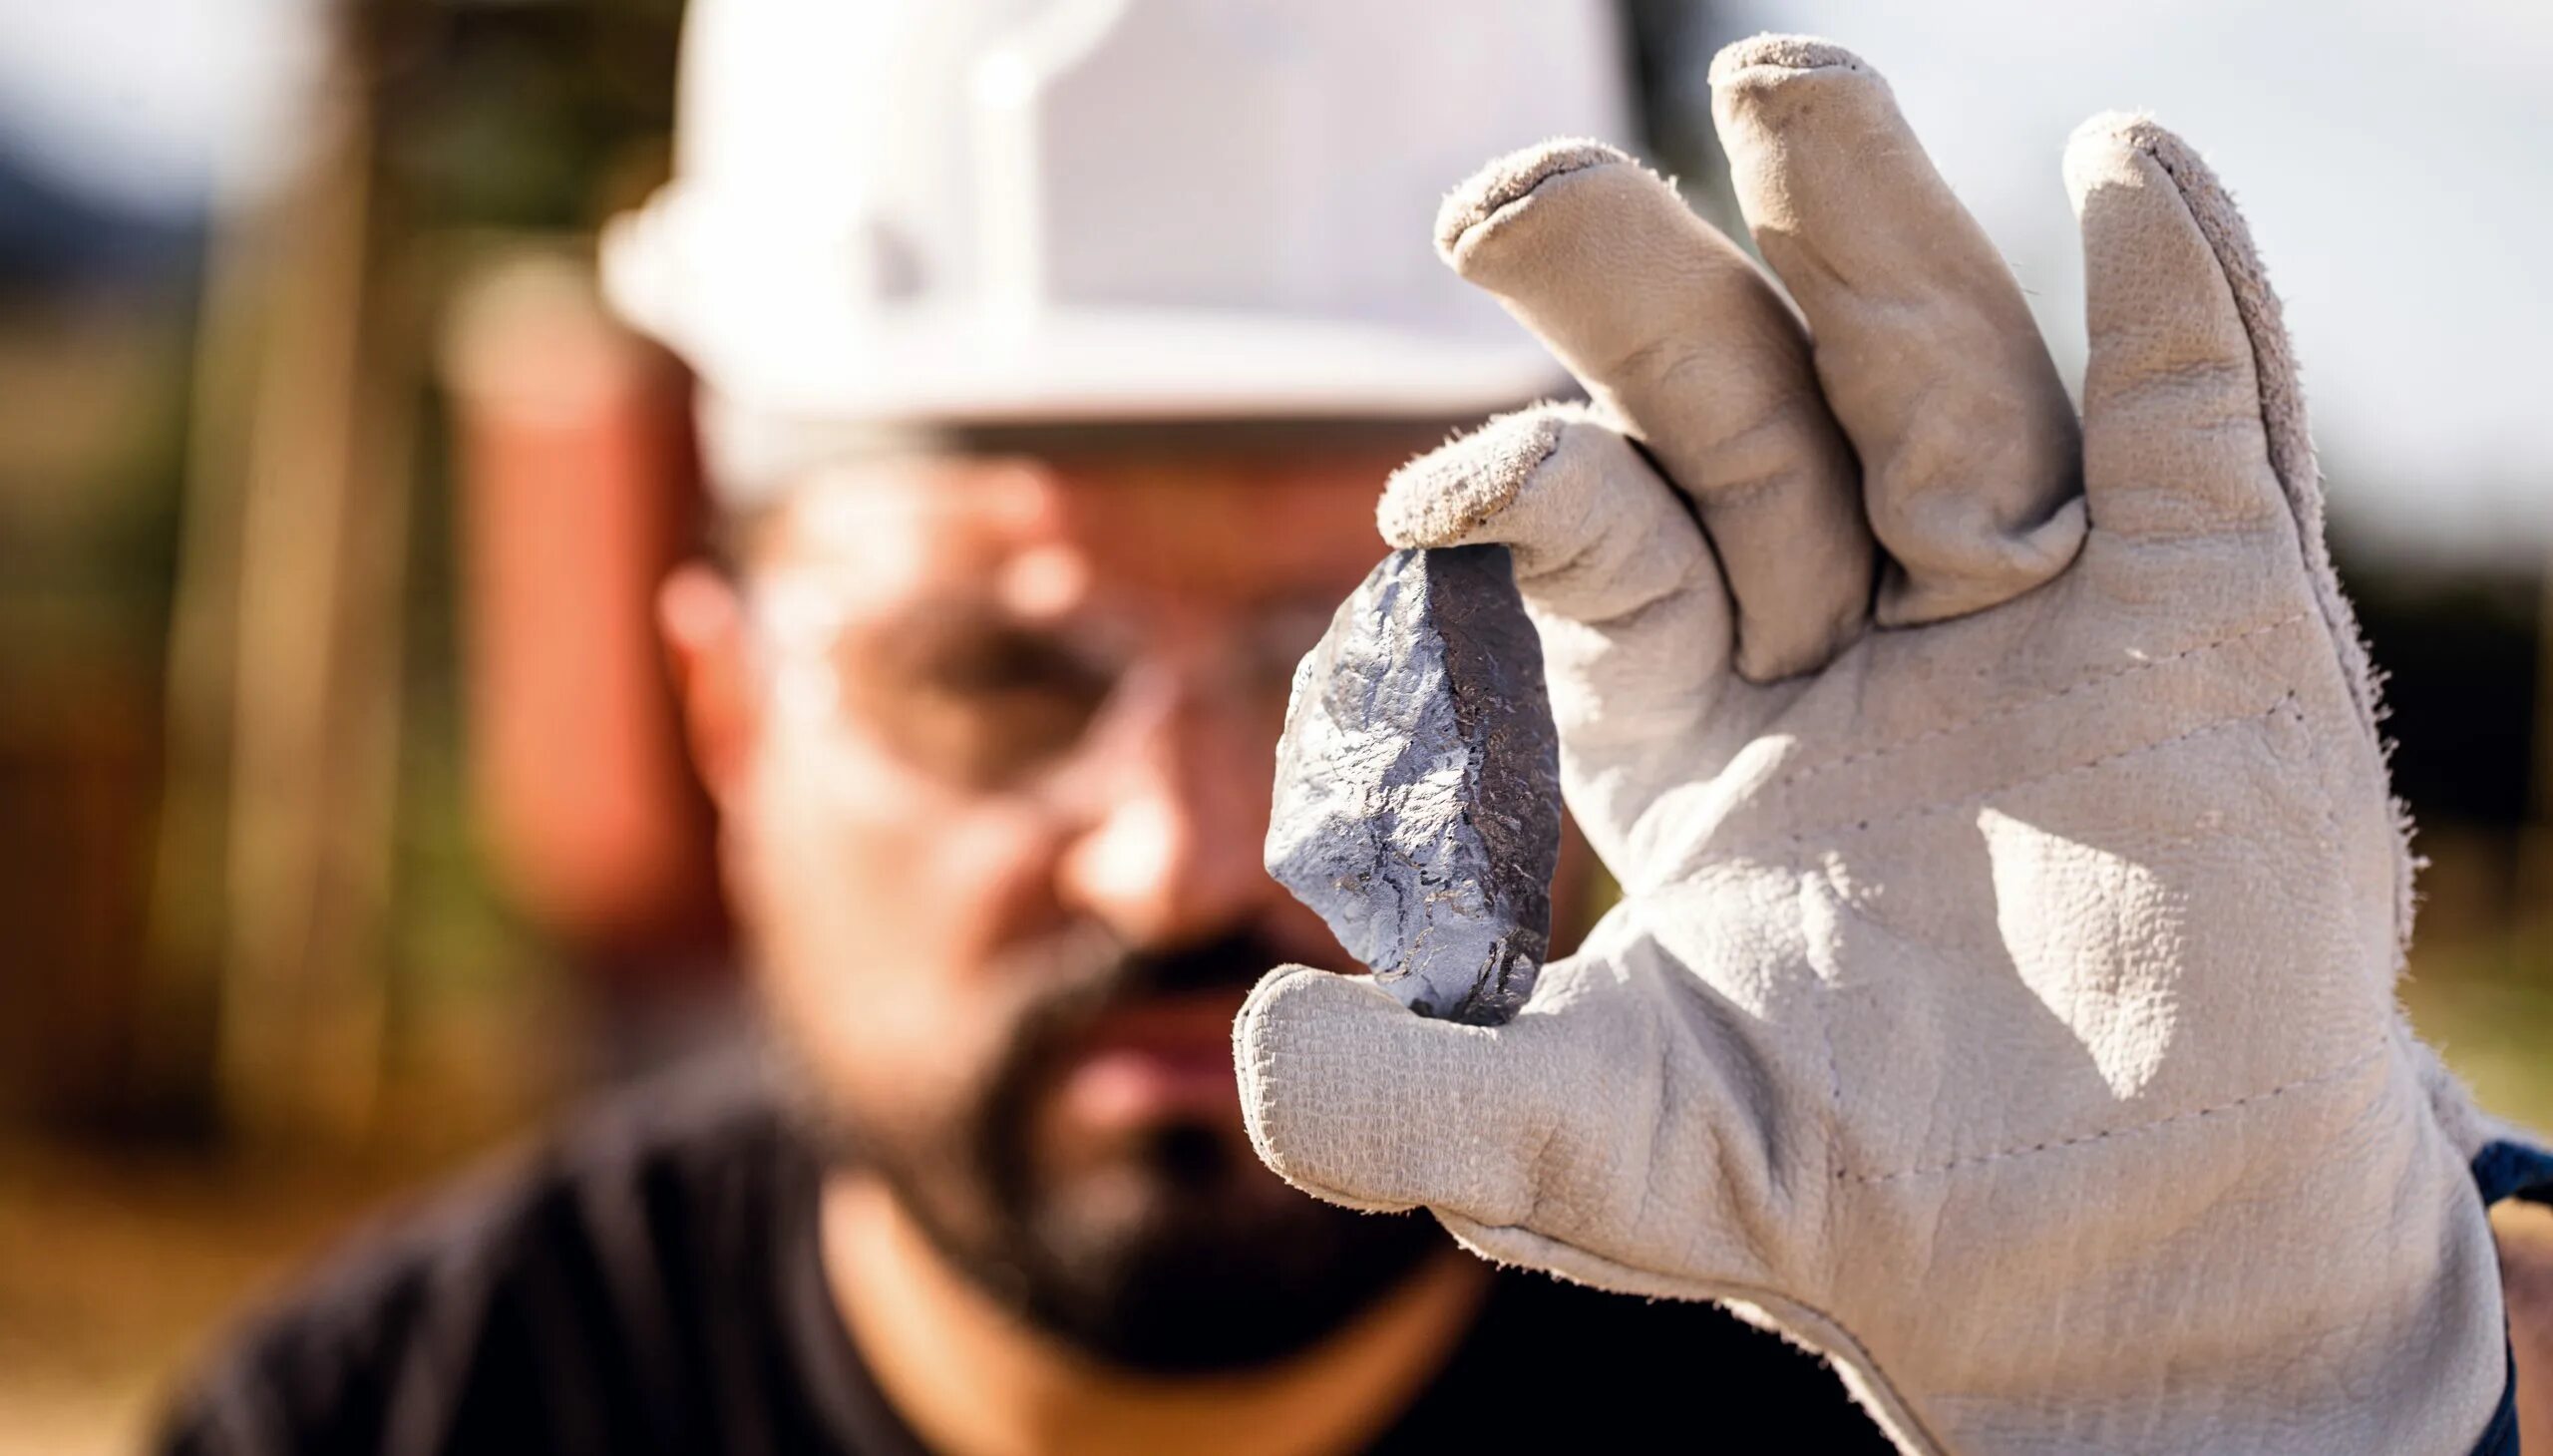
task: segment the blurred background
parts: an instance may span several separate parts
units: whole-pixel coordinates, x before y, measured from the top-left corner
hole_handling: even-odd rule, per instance
[[[703,804],[684,764],[649,620],[653,583],[696,541],[698,503],[681,372],[605,320],[592,295],[592,229],[664,176],[678,0],[0,0],[0,1451],[119,1451],[138,1441],[169,1381],[225,1314],[370,1210],[726,1015],[735,985]],[[1766,27],[1837,34],[1888,73],[1939,164],[2007,251],[2069,373],[2080,368],[2079,260],[2054,163],[2068,129],[2094,109],[2146,106],[2198,141],[2241,192],[2301,336],[2346,574],[2390,683],[2396,776],[2431,864],[2406,999],[2494,1111],[2553,1127],[2553,414],[2545,406],[2553,297],[2527,244],[2553,233],[2553,11],[2528,0],[2380,4],[2202,0],[2094,10],[1986,0],[1898,8],[1731,2],[1632,6],[1654,154],[1723,218],[1701,72],[1718,43]]]

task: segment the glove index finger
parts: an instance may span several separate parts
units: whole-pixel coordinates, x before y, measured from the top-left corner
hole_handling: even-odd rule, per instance
[[[1380,532],[1394,546],[1507,546],[1513,558],[1516,583],[1537,621],[1570,804],[1608,862],[1623,870],[1626,832],[1659,791],[1709,771],[1700,751],[1707,725],[1731,689],[1731,609],[1714,556],[1689,513],[1629,440],[1581,406],[1545,406],[1501,418],[1394,473],[1377,511]]]
[[[1862,632],[1869,606],[1874,556],[1851,451],[1819,393],[1806,337],[1785,302],[1737,246],[1692,213],[1667,183],[1620,152],[1593,142],[1556,142],[1496,161],[1449,196],[1438,216],[1438,249],[1461,276],[1487,289],[1550,346],[1612,417],[1651,452],[1670,481],[1689,496],[1717,550],[1737,609],[1736,667],[1749,680],[1766,681],[1818,668]]]

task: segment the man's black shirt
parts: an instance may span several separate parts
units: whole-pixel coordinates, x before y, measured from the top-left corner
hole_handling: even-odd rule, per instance
[[[276,1452],[718,1452],[910,1456],[926,1451],[885,1398],[837,1315],[819,1260],[817,1167],[757,1080],[720,1069],[625,1092],[522,1160],[360,1247],[242,1333],[179,1407],[167,1438],[170,1451],[227,1456]],[[1606,1449],[1884,1451],[1891,1449],[1816,1360],[1708,1305],[1634,1300],[1514,1271],[1499,1273],[1483,1311],[1443,1371],[1371,1450],[1390,1452]]]

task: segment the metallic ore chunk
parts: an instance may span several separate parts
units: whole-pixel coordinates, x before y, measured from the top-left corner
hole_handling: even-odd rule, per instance
[[[1386,990],[1422,1015],[1477,1024],[1503,1024],[1527,998],[1548,949],[1551,882],[1560,836],[1557,742],[1536,630],[1525,614],[1504,546],[1396,551],[1382,561],[1338,609],[1322,639],[1298,667],[1280,746],[1266,862],[1272,874],[1317,912]]]

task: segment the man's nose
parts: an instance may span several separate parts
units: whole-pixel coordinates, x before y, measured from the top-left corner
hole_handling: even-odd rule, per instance
[[[1060,894],[1070,908],[1100,918],[1132,945],[1163,950],[1210,939],[1263,910],[1276,888],[1262,865],[1272,780],[1273,725],[1256,724],[1242,707],[1193,688],[1167,686],[1116,744],[1113,769],[1096,788],[1083,826],[1059,863]]]

